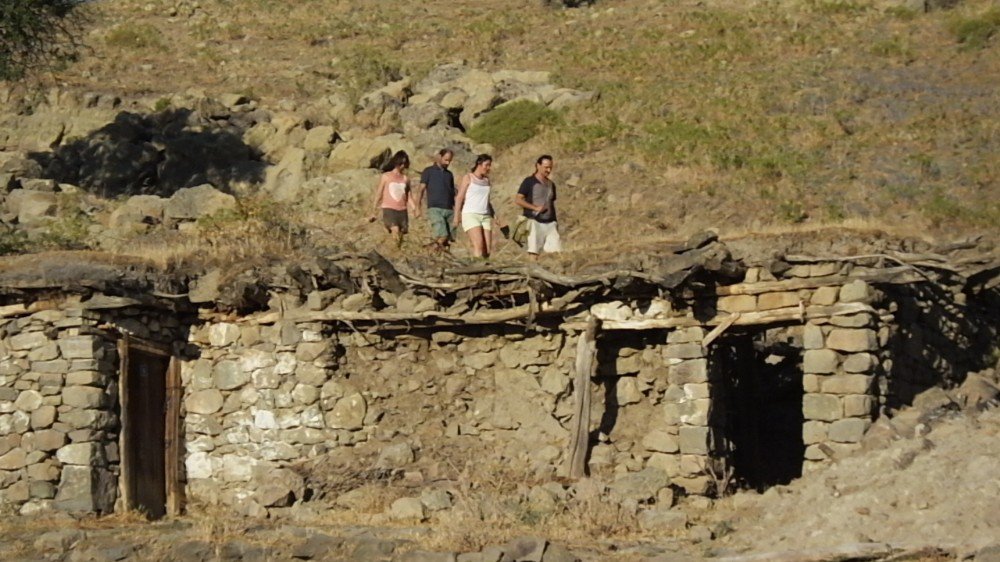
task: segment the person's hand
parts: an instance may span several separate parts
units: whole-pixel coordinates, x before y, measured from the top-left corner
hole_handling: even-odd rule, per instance
[[[374,214],[373,214],[368,217],[367,218],[367,222],[372,223],[376,221],[377,219],[376,215]]]

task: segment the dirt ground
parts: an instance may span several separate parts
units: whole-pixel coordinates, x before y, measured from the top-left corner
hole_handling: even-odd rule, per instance
[[[675,536],[651,533],[595,535],[586,540],[566,535],[562,526],[543,519],[521,529],[526,534],[551,540],[546,552],[568,555],[552,560],[671,561],[708,559],[750,562],[754,560],[817,561],[840,560],[994,560],[1000,549],[1000,407],[961,410],[950,395],[936,389],[921,403],[874,427],[866,437],[865,451],[809,473],[788,485],[770,488],[762,494],[746,490],[714,501],[701,498],[680,498],[678,508],[688,516],[688,528]],[[314,504],[289,509],[264,520],[200,513],[153,523],[128,515],[78,518],[62,514],[5,518],[0,529],[0,559],[9,560],[455,560],[450,555],[466,554],[457,560],[499,560],[489,557],[517,542],[545,539],[509,537],[510,529],[496,529],[496,542],[489,542],[490,530],[464,519],[413,526],[391,523],[383,518],[337,513],[334,507]],[[488,537],[474,552],[470,537]]]

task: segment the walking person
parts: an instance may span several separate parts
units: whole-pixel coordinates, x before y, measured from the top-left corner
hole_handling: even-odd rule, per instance
[[[405,151],[398,151],[391,158],[379,180],[373,198],[373,213],[369,218],[369,222],[374,222],[381,208],[383,224],[391,235],[397,247],[402,245],[403,236],[408,232],[408,209],[412,209],[418,215],[410,195],[410,179],[405,175],[410,164],[409,157]]]
[[[445,148],[439,151],[434,163],[422,171],[420,181],[416,195],[416,209],[422,209],[426,197],[427,217],[434,239],[435,249],[439,251],[447,251],[454,238],[453,224],[456,192],[454,177],[449,168],[454,156],[453,150]]]
[[[561,242],[558,228],[555,204],[556,198],[556,185],[550,178],[553,168],[553,157],[545,153],[536,160],[534,173],[523,180],[515,196],[515,204],[523,209],[523,215],[529,223],[529,230],[526,243],[528,254],[535,260],[540,252],[561,252]]]
[[[473,256],[477,258],[488,258],[492,248],[492,228],[493,220],[490,199],[491,186],[489,175],[492,164],[492,157],[487,154],[481,154],[477,157],[471,172],[463,177],[456,196],[453,224],[457,227],[460,219],[463,230],[468,234],[473,250]]]

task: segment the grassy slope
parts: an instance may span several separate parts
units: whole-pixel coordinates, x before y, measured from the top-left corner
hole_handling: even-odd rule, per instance
[[[95,27],[88,41],[93,51],[53,79],[82,88],[158,96],[200,87],[210,93],[249,92],[266,101],[305,100],[338,90],[361,91],[395,67],[417,76],[439,62],[462,59],[486,68],[551,69],[556,83],[600,92],[600,100],[571,110],[534,140],[499,155],[501,179],[513,182],[541,150],[558,154],[557,173],[562,180],[577,176],[579,187],[563,191],[564,226],[574,248],[606,243],[608,229],[626,226],[638,239],[680,235],[710,225],[728,232],[837,223],[879,226],[915,231],[995,228],[1000,214],[997,156],[1000,146],[1000,36],[972,49],[962,44],[952,27],[959,17],[988,23],[989,0],[967,0],[955,11],[924,14],[872,9],[862,0],[797,0],[764,2],[660,0],[598,0],[592,8],[548,9],[539,0],[394,2],[370,0],[202,0],[198,2],[109,0],[95,5]]]

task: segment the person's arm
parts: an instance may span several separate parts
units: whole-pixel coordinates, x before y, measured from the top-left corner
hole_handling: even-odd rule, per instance
[[[415,204],[417,209],[423,209],[425,202],[425,196],[427,188],[427,184],[422,181],[418,185],[415,194]]]
[[[372,204],[373,210],[369,218],[369,221],[373,221],[377,219],[378,212],[383,195],[386,182],[386,175],[381,175],[375,191]]]
[[[532,186],[530,182],[526,181],[521,184],[515,197],[514,202],[517,206],[536,213],[540,213],[545,210],[545,206],[535,205],[528,200],[532,190]]]
[[[470,184],[470,179],[468,175],[465,175],[462,180],[455,199],[455,206],[453,215],[453,224],[457,226],[460,224],[461,216],[461,212],[466,195],[467,190]]]
[[[421,208],[419,203],[416,199],[416,197],[412,192],[407,199],[407,203],[409,208],[413,213],[414,217],[420,218],[421,214]],[[411,181],[407,178],[406,185],[407,192],[411,192]]]

